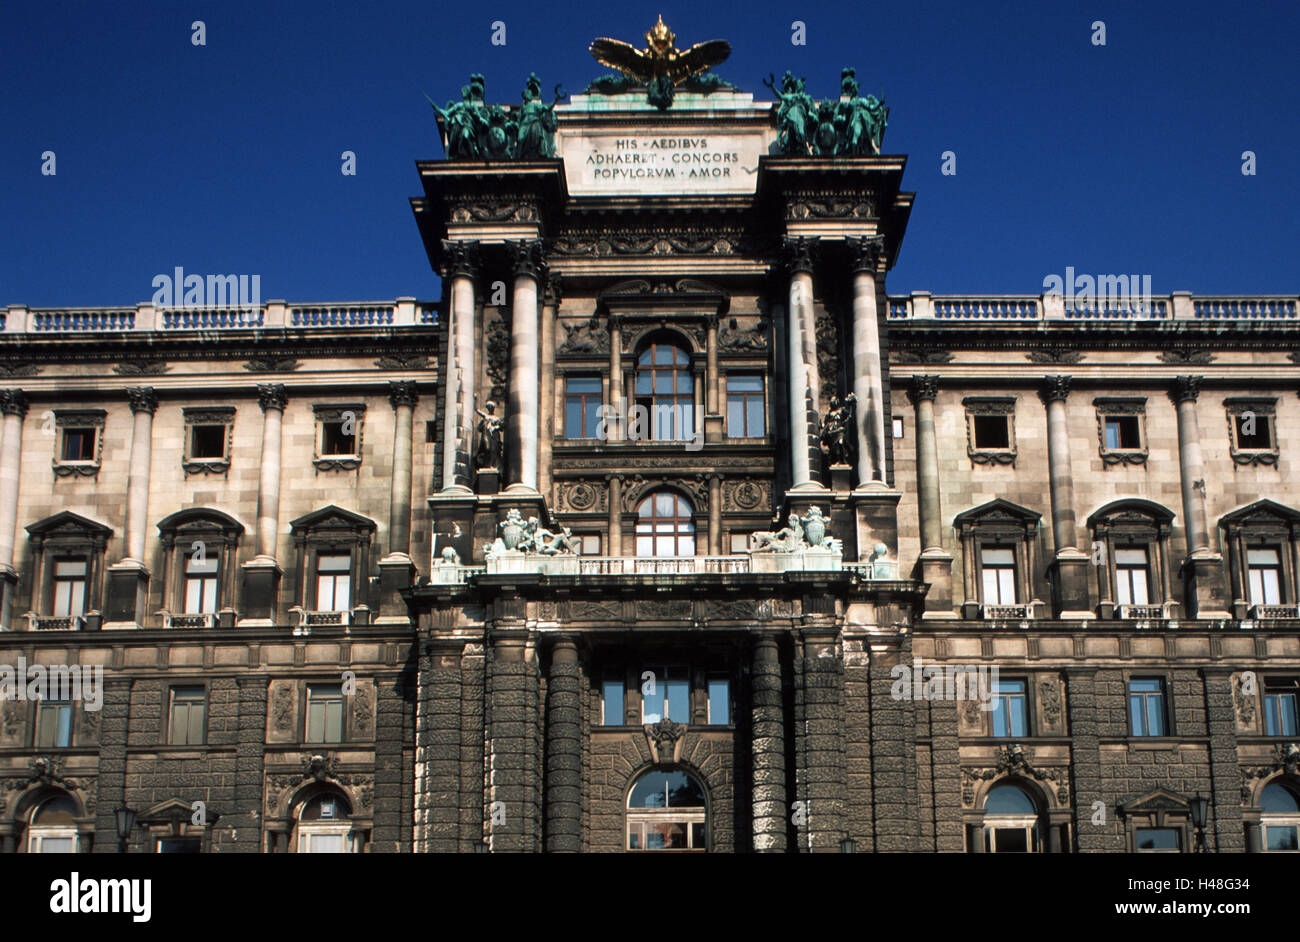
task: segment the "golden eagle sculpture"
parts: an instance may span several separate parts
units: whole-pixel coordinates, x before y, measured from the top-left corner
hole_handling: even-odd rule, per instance
[[[643,51],[626,42],[600,37],[590,44],[590,52],[597,61],[648,87],[647,100],[660,109],[667,109],[672,103],[675,86],[725,61],[731,52],[730,44],[722,39],[698,43],[683,51],[675,47],[675,35],[664,23],[660,14],[657,22],[645,35],[647,46]]]

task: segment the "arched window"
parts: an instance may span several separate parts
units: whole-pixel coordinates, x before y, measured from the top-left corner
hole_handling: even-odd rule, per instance
[[[205,508],[188,508],[169,515],[157,524],[163,548],[163,609],[167,614],[164,626],[175,628],[230,627],[234,622],[234,589],[238,543],[245,529],[238,521],[221,511]]]
[[[1300,852],[1300,799],[1292,789],[1280,783],[1271,783],[1264,788],[1260,797],[1260,822],[1263,833],[1263,850],[1273,852]]]
[[[689,440],[694,437],[695,402],[694,397],[694,380],[689,352],[678,344],[662,341],[651,341],[638,356],[635,381],[636,406],[645,408],[650,440],[667,441]]]
[[[992,788],[985,801],[983,833],[986,853],[1038,853],[1040,848],[1038,817],[1038,810],[1032,798],[1020,788],[1009,783]]]
[[[674,492],[665,490],[652,493],[639,503],[636,529],[636,554],[641,557],[678,557],[695,555],[695,528],[693,520],[693,508],[687,500]]]
[[[356,849],[350,820],[351,808],[346,799],[335,791],[331,790],[317,794],[303,804],[298,819],[297,853],[355,853]]]
[[[27,853],[76,853],[78,849],[78,836],[76,824],[78,809],[74,800],[66,794],[61,793],[48,798],[33,809],[29,820]]]
[[[633,786],[628,796],[627,833],[627,849],[633,851],[691,851],[702,852],[707,850],[707,813],[705,790],[695,778],[680,770],[651,770],[642,775]]]
[[[1099,509],[1087,519],[1094,538],[1094,554],[1100,556],[1096,567],[1100,599],[1099,613],[1102,618],[1127,618],[1144,619],[1169,617],[1170,582],[1168,556],[1168,541],[1174,516],[1171,511],[1153,502],[1140,499],[1126,499],[1113,502]]]

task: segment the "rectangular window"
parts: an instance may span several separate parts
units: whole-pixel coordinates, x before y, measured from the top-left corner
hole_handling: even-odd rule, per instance
[[[38,831],[32,834],[30,845],[30,852],[43,854],[66,853],[74,853],[76,849],[76,838],[70,835],[66,836],[59,834],[45,834]]]
[[[322,423],[321,442],[321,454],[327,456],[343,455],[348,456],[354,455],[356,446],[355,427],[356,419],[352,419],[352,425],[344,421],[328,421]],[[344,431],[346,425],[351,429],[350,434]]]
[[[708,715],[707,722],[711,725],[729,725],[731,721],[730,700],[730,683],[728,677],[720,675],[709,676],[708,683]]]
[[[897,440],[900,440],[904,438],[904,420],[900,417],[894,417],[892,420],[892,437]]]
[[[601,541],[601,534],[583,533],[585,534],[573,534],[573,538],[578,554],[585,556],[598,556],[602,554]]]
[[[727,434],[729,438],[760,438],[765,436],[764,378],[760,376],[742,375],[727,375]]]
[[[318,833],[312,832],[302,835],[302,848],[304,853],[345,853],[345,834],[336,832]]]
[[[565,422],[564,427],[566,439],[595,439],[600,437],[602,386],[600,377],[585,377],[571,376],[565,378]]]
[[[63,428],[62,461],[93,461],[95,457],[96,428]]]
[[[1141,449],[1140,421],[1137,415],[1116,415],[1105,418],[1104,423],[1105,449],[1110,450],[1136,450]]]
[[[307,698],[307,719],[306,742],[315,743],[342,743],[343,711],[343,701],[342,686],[338,684],[309,684]]]
[[[1137,852],[1179,852],[1182,848],[1182,834],[1181,829],[1175,828],[1140,827],[1135,829],[1135,843]]]
[[[649,677],[642,675],[642,723],[656,723],[665,718],[680,723],[690,723],[690,688],[686,670],[680,667],[656,667],[648,669]]]
[[[998,681],[993,692],[992,728],[994,737],[1022,737],[1028,735],[1027,681],[1023,680]]]
[[[1131,726],[1131,735],[1137,737],[1158,737],[1167,735],[1164,684],[1163,680],[1158,678],[1132,678],[1128,685]]]
[[[204,744],[206,692],[203,687],[173,687],[171,691],[171,699],[169,715],[169,745],[200,745]]]
[[[1270,429],[1271,416],[1250,412],[1234,417],[1234,423],[1237,434],[1237,445],[1240,450],[1269,450],[1273,447]]]
[[[54,561],[53,588],[53,616],[76,616],[84,613],[87,583],[87,561],[83,558],[65,558]]]
[[[1260,547],[1247,549],[1249,602],[1253,605],[1282,605],[1281,580],[1281,566],[1279,550],[1271,547]]]
[[[1115,551],[1116,586],[1116,602],[1121,605],[1149,605],[1149,575],[1148,552],[1146,547],[1117,547]]]
[[[625,724],[625,706],[624,683],[622,677],[611,675],[605,678],[602,683],[602,725],[609,726],[620,726]]]
[[[73,703],[67,700],[43,700],[38,704],[36,736],[35,746],[39,748],[54,748],[71,747],[72,741]]]
[[[213,613],[217,612],[218,566],[218,558],[214,555],[196,559],[194,555],[186,555],[185,560],[185,614]]]
[[[1297,851],[1300,847],[1297,838],[1298,827],[1294,825],[1269,825],[1264,828],[1266,835],[1266,847],[1268,851]]]
[[[973,417],[974,439],[974,448],[984,450],[1004,450],[1010,448],[1009,425],[1007,415],[977,415]]]
[[[351,558],[349,554],[321,554],[317,555],[317,586],[316,611],[344,611],[350,609],[351,567]]]
[[[1297,678],[1268,678],[1264,684],[1264,706],[1265,734],[1271,736],[1296,736],[1300,727],[1300,713],[1298,713],[1298,693],[1300,682]]]
[[[221,459],[225,457],[227,438],[227,426],[213,424],[191,425],[191,449],[190,456],[195,459]]]
[[[1014,548],[982,547],[981,552],[983,603],[987,605],[1009,605],[1016,604]]]

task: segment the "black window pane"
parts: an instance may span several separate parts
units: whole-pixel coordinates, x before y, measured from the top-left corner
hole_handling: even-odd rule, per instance
[[[975,436],[975,447],[982,449],[1004,449],[1009,448],[1009,433],[1008,420],[1006,416],[994,415],[992,416],[975,416],[973,420]]]
[[[62,461],[94,460],[94,429],[76,429],[70,428],[64,430]]]
[[[197,425],[192,427],[192,457],[198,459],[217,459],[225,457],[225,448],[227,432],[226,425]]]
[[[1174,828],[1137,828],[1136,833],[1136,842],[1138,851],[1163,850],[1179,850],[1181,846],[1181,832]]]

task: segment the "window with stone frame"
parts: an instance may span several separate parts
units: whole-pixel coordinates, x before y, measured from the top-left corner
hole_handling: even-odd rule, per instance
[[[235,411],[234,407],[215,407],[211,408],[184,408],[183,413],[185,441],[185,448],[182,466],[187,476],[193,474],[224,474],[229,470],[233,443],[233,430]]]
[[[95,477],[101,467],[106,412],[102,410],[55,410],[54,415],[56,451],[52,461],[53,470],[56,477]]]
[[[704,787],[694,776],[680,769],[651,769],[640,776],[629,791],[627,805],[626,850],[634,851],[704,852],[708,850],[707,799]]]
[[[331,788],[309,798],[295,810],[295,853],[359,853],[361,835],[354,832],[351,820],[351,805],[341,793]]]
[[[1194,850],[1194,833],[1191,823],[1189,798],[1165,788],[1158,788],[1139,797],[1117,804],[1117,815],[1122,824],[1130,853],[1185,853]]]
[[[1300,512],[1271,500],[1263,499],[1225,515],[1219,522],[1227,550],[1232,609],[1235,618],[1296,618],[1298,607],[1296,560],[1300,547]]]
[[[974,464],[997,465],[1014,465],[1017,454],[1015,427],[1015,397],[965,397],[962,401],[966,411],[968,443],[968,454]]]
[[[318,471],[343,470],[354,470],[359,467],[362,457],[365,405],[358,403],[324,404],[313,406],[315,421],[315,440],[313,462]]]
[[[1278,442],[1276,432],[1276,398],[1266,397],[1233,397],[1224,400],[1229,429],[1230,451],[1234,462],[1239,465],[1276,465],[1278,460]]]
[[[297,553],[294,606],[302,610],[306,623],[304,627],[368,623],[371,544],[377,527],[373,520],[335,506],[328,506],[290,522],[291,532]]]
[[[1292,737],[1300,735],[1300,677],[1292,676],[1268,676],[1264,678],[1262,691],[1264,731],[1265,736],[1284,737]]]
[[[51,794],[33,807],[27,819],[27,827],[25,835],[27,853],[77,853],[82,849],[77,821],[80,810],[75,800],[64,792]]]
[[[1280,779],[1267,784],[1261,791],[1259,801],[1259,825],[1261,833],[1261,850],[1265,852],[1300,852],[1300,793],[1289,783]]]
[[[645,419],[649,424],[647,439],[655,441],[680,441],[693,439],[695,432],[695,382],[691,354],[688,347],[663,334],[644,344],[638,354],[634,379],[635,406],[645,410]],[[636,434],[638,423],[633,416],[629,429],[629,439]]]
[[[604,427],[604,417],[601,412],[603,379],[599,375],[583,374],[565,375],[564,409],[563,426],[565,439],[603,439],[608,435]]]
[[[192,684],[168,687],[167,744],[175,746],[196,746],[205,744],[207,703],[207,689],[201,684]]]
[[[1018,618],[1033,617],[1032,573],[1036,571],[1036,543],[1041,514],[1000,498],[957,515],[953,520],[963,551],[965,599],[963,618]]]
[[[67,748],[73,746],[73,732],[76,704],[65,694],[63,698],[42,698],[36,705],[36,721],[33,725],[33,747],[38,749],[57,748]]]
[[[1114,398],[1106,397],[1094,399],[1093,403],[1097,416],[1100,455],[1104,466],[1145,464],[1148,456],[1148,449],[1145,428],[1145,398]]]
[[[1086,522],[1093,538],[1092,561],[1097,575],[1099,604],[1098,613],[1101,618],[1132,618],[1143,619],[1173,617],[1172,611],[1169,543],[1174,513],[1155,502],[1139,499],[1125,499],[1107,504],[1093,513]]]
[[[599,672],[599,715],[595,721],[598,725],[647,725],[665,721],[692,726],[731,726],[734,718],[732,671],[725,657],[705,657],[686,663],[672,659],[667,652],[647,652],[645,658],[608,665]]]
[[[185,509],[170,515],[158,523],[163,552],[162,587],[166,627],[174,628],[229,627],[234,623],[234,600],[238,569],[237,557],[239,541],[244,531],[243,525],[225,513],[214,509],[198,507]]]
[[[68,511],[64,511],[27,526],[33,557],[30,579],[29,626],[33,628],[74,630],[84,627],[98,627],[101,617],[106,546],[113,533],[110,528]]]
[[[1173,736],[1172,721],[1173,713],[1169,700],[1169,689],[1168,677],[1163,675],[1135,675],[1127,678],[1126,685],[1128,704],[1128,736],[1138,738]]]
[[[983,805],[982,839],[985,853],[1042,853],[1042,827],[1040,811],[1036,801],[1023,789],[1014,783],[1006,782],[995,786],[988,792]]]

